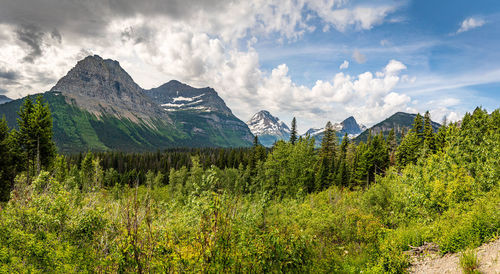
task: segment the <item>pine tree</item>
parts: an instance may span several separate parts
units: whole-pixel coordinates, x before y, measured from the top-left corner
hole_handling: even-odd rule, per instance
[[[327,122],[325,129],[319,154],[319,159],[318,166],[316,174],[316,189],[321,190],[329,186],[332,181],[335,177],[335,165],[336,143],[337,138],[331,122]]]
[[[396,161],[397,165],[401,168],[411,163],[416,163],[418,159],[421,146],[421,140],[414,131],[410,131],[403,139],[396,151]]]
[[[424,143],[427,150],[432,153],[436,151],[435,136],[429,111],[427,111],[424,116],[424,126],[423,130],[425,142]]]
[[[52,128],[52,118],[50,110],[48,104],[44,103],[42,96],[38,96],[35,103],[32,121],[34,130],[33,142],[36,144],[36,152],[35,156],[36,162],[37,174],[39,173],[41,168],[48,168],[52,162],[56,155],[56,148],[55,144],[52,139],[53,135]]]
[[[388,135],[387,139],[387,143],[389,152],[389,157],[390,165],[394,165],[396,160],[395,157],[395,152],[397,148],[397,142],[395,133],[394,128],[392,128]]]
[[[14,162],[13,162],[11,146],[11,141],[9,133],[9,129],[6,121],[4,116],[0,121],[0,157],[1,161],[0,168],[0,201],[8,201],[12,185],[15,174]]]
[[[297,140],[297,133],[296,124],[296,120],[295,116],[292,120],[291,126],[290,141],[293,144],[295,144]]]
[[[21,153],[27,174],[27,180],[30,184],[30,178],[33,173],[38,174],[42,168],[48,168],[56,154],[56,148],[52,138],[53,134],[52,129],[52,119],[49,106],[43,102],[43,97],[38,96],[34,105],[30,96],[28,96],[21,107],[19,113],[18,123],[19,131],[14,132],[17,145]]]
[[[349,171],[349,167],[347,163],[347,150],[350,142],[347,133],[345,133],[340,146],[339,155],[337,163],[337,165],[336,180],[338,185],[347,186],[349,185],[350,177]]]
[[[16,141],[22,155],[21,157],[24,159],[24,167],[27,172],[27,183],[30,184],[31,172],[30,167],[32,163],[34,152],[33,131],[32,118],[34,110],[33,101],[29,95],[24,101],[20,108],[18,113],[19,117],[17,120],[19,130],[14,132]]]
[[[413,128],[413,132],[415,132],[417,136],[418,137],[423,140],[424,138],[424,137],[423,119],[419,112],[414,119]]]

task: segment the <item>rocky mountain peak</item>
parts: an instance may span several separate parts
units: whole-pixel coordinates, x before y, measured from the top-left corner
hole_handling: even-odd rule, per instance
[[[97,55],[92,55],[81,60],[50,90],[53,92],[61,92],[70,102],[75,104],[79,107],[99,116],[105,114],[128,118],[135,121],[139,118],[148,119],[152,117],[163,118],[167,116],[151,99],[144,94],[142,89],[137,85],[126,71],[120,66],[119,62],[108,59],[104,59]]]
[[[283,139],[288,139],[290,135],[290,130],[288,126],[278,118],[274,116],[265,110],[261,110],[252,116],[250,120],[246,122],[250,129],[250,130],[254,135],[259,136],[261,143],[266,146],[271,146],[275,141]]]
[[[223,100],[214,89],[209,87],[201,88],[195,88],[176,80],[172,80],[156,88],[145,91],[145,94],[149,96],[152,100],[161,106],[166,112],[179,111],[191,111],[207,113],[214,112],[220,113],[225,115],[232,116],[232,111],[227,106]]]
[[[360,134],[363,130],[362,126],[359,125],[353,116],[351,116],[349,117],[340,123],[342,127],[342,131],[343,133],[347,133],[349,135],[355,135]]]

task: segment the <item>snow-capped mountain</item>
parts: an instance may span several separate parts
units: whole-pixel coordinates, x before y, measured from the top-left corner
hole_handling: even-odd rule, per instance
[[[363,132],[367,128],[363,125],[358,124],[354,117],[351,116],[346,119],[340,123],[335,123],[332,125],[340,141],[347,132],[349,138],[354,138]],[[306,136],[308,135],[315,138],[317,144],[320,144],[324,135],[325,128],[311,128],[301,136]]]
[[[252,116],[250,120],[246,122],[251,131],[254,135],[258,136],[261,144],[265,146],[271,146],[278,140],[286,140],[290,138],[290,130],[288,126],[278,118],[272,115],[266,110],[262,110]]]

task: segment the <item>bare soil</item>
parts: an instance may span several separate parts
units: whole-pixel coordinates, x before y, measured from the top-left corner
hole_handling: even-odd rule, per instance
[[[437,251],[432,250],[428,252],[417,252],[418,254],[413,254],[412,257],[413,262],[409,270],[410,273],[463,273],[459,263],[460,253],[452,254],[447,254],[441,257]],[[499,239],[483,245],[475,249],[479,263],[479,271],[482,273],[489,273],[500,274],[500,239]],[[416,249],[421,250],[422,248]]]

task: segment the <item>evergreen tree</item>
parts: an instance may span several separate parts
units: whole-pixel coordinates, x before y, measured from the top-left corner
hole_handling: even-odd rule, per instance
[[[321,190],[329,186],[335,176],[335,164],[336,142],[337,138],[331,122],[328,121],[325,127],[324,135],[322,141],[321,148],[319,154],[319,159],[317,171],[316,176],[316,190]]]
[[[421,145],[421,140],[414,131],[410,131],[403,139],[396,151],[396,162],[399,167],[402,168],[410,163],[416,163],[418,159]]]
[[[23,158],[24,166],[27,172],[27,179],[29,184],[32,173],[38,174],[42,168],[48,168],[56,154],[56,148],[52,138],[53,134],[52,129],[52,119],[49,106],[43,102],[43,97],[38,96],[34,105],[30,96],[28,96],[21,107],[19,113],[18,123],[19,131],[14,132],[16,141]]]
[[[1,161],[0,168],[0,201],[7,201],[9,198],[10,192],[12,188],[13,180],[15,176],[15,171],[14,164],[12,156],[11,143],[11,139],[9,133],[9,129],[6,121],[4,116],[0,121],[0,157]]]
[[[395,156],[395,152],[397,148],[397,142],[394,128],[392,128],[388,135],[387,140],[387,144],[389,152],[389,159],[390,165],[394,165],[396,161]]]
[[[384,174],[385,170],[389,165],[389,154],[387,145],[381,131],[380,134],[375,136],[371,144],[370,148],[373,152],[372,151],[373,159],[373,166],[370,167],[370,181],[375,180],[375,174]]]
[[[424,116],[424,125],[423,130],[424,136],[425,142],[424,140],[424,145],[427,151],[431,152],[431,153],[435,152],[436,148],[434,132],[432,125],[432,123],[429,111],[427,111]]]
[[[295,116],[292,120],[291,126],[290,141],[293,144],[297,143],[296,142],[298,137],[297,137],[296,120],[296,119]]]
[[[337,165],[336,180],[338,185],[347,186],[349,185],[350,177],[349,167],[347,161],[347,151],[350,142],[347,133],[345,133],[340,146],[340,151],[337,163]]]
[[[414,119],[413,128],[413,132],[415,132],[417,136],[418,137],[423,140],[424,138],[424,137],[423,119],[419,112]]]
[[[19,117],[17,120],[19,131],[14,132],[17,145],[22,155],[20,155],[23,159],[24,168],[26,169],[27,173],[27,181],[30,185],[30,181],[32,169],[30,169],[33,161],[34,149],[33,130],[32,118],[34,109],[33,101],[29,95],[24,101],[20,108],[18,113]]]
[[[42,96],[38,96],[35,103],[32,121],[34,132],[33,141],[36,145],[35,157],[37,174],[39,173],[41,168],[48,168],[52,162],[56,155],[56,147],[54,141],[53,143],[52,118],[51,113],[48,104],[44,103]]]

